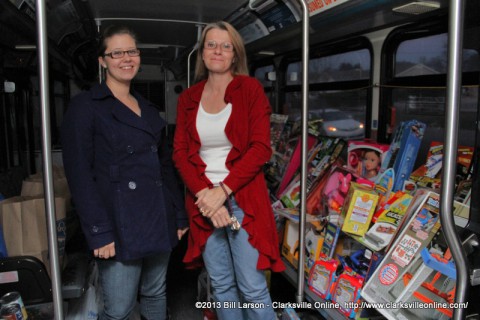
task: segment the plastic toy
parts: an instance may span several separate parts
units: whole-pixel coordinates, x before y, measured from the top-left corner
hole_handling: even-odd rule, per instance
[[[330,176],[325,186],[323,191],[325,204],[328,209],[328,212],[333,211],[340,213],[346,196],[348,192],[352,178],[352,176],[349,172],[345,175],[338,171],[334,171]]]

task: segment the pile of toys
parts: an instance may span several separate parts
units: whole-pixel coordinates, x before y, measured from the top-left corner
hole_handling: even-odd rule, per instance
[[[444,307],[443,303],[452,302],[455,286],[455,271],[447,246],[434,241],[441,233],[439,217],[439,188],[441,184],[440,175],[442,164],[442,143],[432,142],[424,166],[414,169],[415,162],[426,128],[425,124],[416,120],[402,122],[395,131],[391,144],[387,145],[367,140],[346,142],[342,139],[315,135],[315,130],[309,130],[308,145],[306,194],[307,228],[304,268],[310,290],[322,300],[329,300],[339,304],[339,313],[352,318],[367,310],[359,309],[360,301],[375,303],[397,303],[400,308],[378,309],[382,316],[392,319],[440,319],[450,317],[452,310]],[[285,131],[278,132],[280,126],[276,122],[276,144],[272,144],[274,154],[265,171],[275,214],[287,219],[282,246],[282,255],[298,269],[298,208],[300,204],[300,140],[297,126],[283,118]],[[461,146],[458,150],[457,190],[455,198],[455,222],[461,227],[468,218],[470,196],[473,148]],[[407,308],[401,307],[401,303],[426,303],[423,308],[430,311],[413,313]]]

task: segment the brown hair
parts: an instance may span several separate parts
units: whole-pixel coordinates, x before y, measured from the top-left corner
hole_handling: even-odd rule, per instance
[[[231,68],[232,75],[249,75],[248,71],[246,53],[243,40],[241,36],[235,28],[230,24],[224,21],[218,21],[207,25],[204,29],[202,33],[197,54],[195,73],[195,81],[197,82],[207,78],[208,76],[208,71],[202,59],[202,54],[207,33],[213,29],[218,29],[226,31],[228,33],[234,48],[234,53],[235,63],[232,63]]]
[[[102,33],[101,37],[99,40],[97,51],[98,57],[103,57],[106,49],[107,47],[106,40],[110,38],[115,35],[119,35],[126,34],[131,36],[135,41],[136,44],[137,42],[137,37],[135,33],[128,27],[124,26],[110,25],[110,26],[106,27]]]

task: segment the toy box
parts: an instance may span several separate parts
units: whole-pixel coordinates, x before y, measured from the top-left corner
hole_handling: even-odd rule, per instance
[[[413,197],[400,191],[396,191],[398,192],[383,206],[375,212],[374,219],[375,221],[363,237],[355,237],[358,241],[374,251],[379,251],[388,246],[393,239],[397,232],[398,227],[402,221]],[[377,218],[375,219],[376,214]]]
[[[354,303],[358,303],[360,298],[361,289],[364,281],[363,278],[347,268],[337,279],[333,287],[331,296],[332,302],[339,304],[339,312],[348,317],[354,318],[358,310],[354,308]]]
[[[423,138],[426,127],[426,124],[416,120],[409,120],[411,121],[401,122],[395,133],[389,148],[382,163],[380,172],[383,172],[389,168],[393,168],[395,175],[394,185],[392,190],[395,191],[402,190],[404,181],[408,179],[412,171],[421,142]]]
[[[321,249],[321,253],[330,259],[334,257],[333,256],[336,246],[340,233],[341,228],[333,223],[328,223],[325,228],[325,238]]]
[[[351,183],[348,195],[346,199],[342,214],[345,218],[342,228],[342,231],[352,234],[362,236],[367,232],[379,198],[375,191],[365,186],[355,183]]]
[[[307,165],[307,169],[306,192],[308,193],[318,180],[322,178],[327,172],[331,165],[335,162],[346,145],[345,141],[338,138],[319,137],[317,143],[308,153]],[[299,205],[300,201],[301,174],[297,167],[297,170],[290,182],[278,195],[282,202],[287,207],[294,208]]]
[[[305,266],[304,264],[305,270],[307,276],[309,272],[314,263],[318,260],[325,237],[325,229],[323,228],[320,232],[316,230],[314,226],[310,224],[306,225],[305,244]]]
[[[410,180],[413,180],[418,186],[439,189],[441,184],[441,172],[443,160],[443,143],[436,141],[432,141],[429,148],[425,164],[421,166],[411,173]],[[456,182],[457,184],[466,179],[469,172],[472,161],[474,149],[473,147],[463,146],[458,146],[457,151],[457,157],[456,162],[457,166],[456,175]]]
[[[389,147],[389,145],[368,141],[369,140],[357,141],[352,140],[348,142],[348,159],[347,166],[360,176],[370,180],[375,181],[379,172],[382,162]]]
[[[325,235],[324,232],[318,231],[315,225],[307,222],[306,226],[305,241],[305,261],[304,266],[307,276],[310,269],[318,258],[321,250]],[[286,220],[284,237],[282,245],[282,255],[296,268],[298,268],[299,250],[299,236],[298,223],[292,220]]]
[[[387,252],[385,257],[365,285],[361,294],[366,301],[372,303],[382,303],[395,302],[397,299],[393,290],[396,284],[403,279],[404,276],[420,257],[420,252],[430,243],[440,227],[439,214],[439,195],[431,191],[425,191],[422,195],[413,201],[409,210],[415,210],[405,225],[393,244]],[[393,314],[393,309],[378,309],[379,312],[389,319],[399,319],[399,314]]]
[[[307,198],[307,208],[313,208],[313,211],[318,211],[322,214],[329,217],[329,221],[337,221],[341,213],[351,182],[368,186],[373,186],[373,182],[363,178],[359,177],[349,169],[345,167],[332,167],[329,173],[322,181],[323,188],[320,190],[315,189]],[[311,200],[316,200],[317,202],[313,201]]]
[[[309,274],[308,283],[310,290],[316,294],[323,299],[327,300],[331,298],[331,286],[335,283],[336,279],[336,273],[338,265],[338,261],[334,259],[329,259],[326,255],[321,254],[319,258],[312,267]]]

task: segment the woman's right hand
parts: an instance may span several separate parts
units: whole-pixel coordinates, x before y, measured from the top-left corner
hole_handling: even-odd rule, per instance
[[[221,206],[209,219],[210,219],[215,228],[220,228],[228,226],[232,224],[232,220],[230,219],[230,215],[226,207],[225,206]]]

